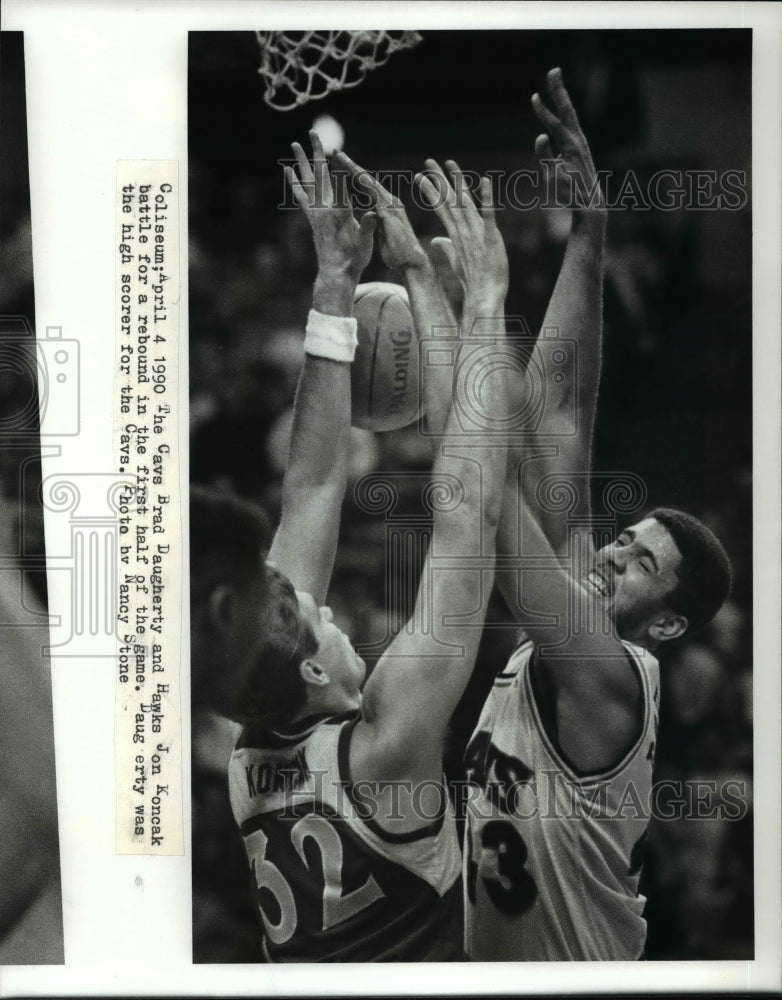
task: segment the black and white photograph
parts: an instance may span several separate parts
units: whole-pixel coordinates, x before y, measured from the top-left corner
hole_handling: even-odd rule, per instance
[[[2,0],[0,88],[0,996],[513,996],[778,992],[782,985],[782,670],[782,287],[782,14],[775,3],[552,3],[377,0]]]
[[[0,965],[48,965],[63,962],[63,933],[48,619],[44,514],[41,496],[41,451],[39,417],[39,376],[43,374],[36,348],[29,177],[28,173],[24,43],[22,31],[0,32],[0,128],[3,134],[2,169],[0,173],[0,489]]]
[[[193,850],[193,960],[197,962],[532,962],[753,959],[753,851],[752,34],[749,30],[696,30],[506,30],[190,32],[188,54]]]

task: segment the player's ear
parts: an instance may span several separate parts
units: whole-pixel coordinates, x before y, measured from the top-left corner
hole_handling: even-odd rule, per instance
[[[314,660],[308,659],[301,662],[299,669],[302,677],[305,683],[316,687],[326,687],[329,683],[329,677],[320,665]]]
[[[209,597],[208,606],[208,622],[211,627],[222,634],[230,632],[234,625],[236,614],[236,596],[234,590],[227,584],[220,584],[214,588]]]
[[[686,617],[676,612],[669,611],[652,623],[649,629],[649,633],[656,643],[668,641],[675,639],[684,634],[688,627],[688,621]]]

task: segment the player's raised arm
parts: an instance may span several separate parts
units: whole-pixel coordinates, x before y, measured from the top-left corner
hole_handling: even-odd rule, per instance
[[[490,205],[489,181],[481,183],[481,211],[470,201],[457,204],[451,185],[438,166],[435,177],[419,181],[425,196],[436,207],[456,250],[465,286],[465,327],[458,364],[486,374],[481,401],[484,407],[477,413],[476,399],[457,382],[452,390],[438,379],[438,388],[446,394],[449,416],[433,470],[434,530],[419,589],[413,622],[431,622],[431,628],[403,629],[388,649],[365,686],[362,723],[356,727],[351,753],[355,773],[367,778],[436,777],[441,769],[442,738],[451,715],[473,669],[493,577],[494,542],[505,472],[505,438],[496,432],[507,412],[504,370],[493,365],[504,342],[504,301],[507,289],[507,261]],[[431,366],[424,365],[425,380]]]
[[[408,294],[412,314],[420,343],[430,342],[436,338],[444,340],[444,346],[455,351],[457,347],[457,323],[431,260],[418,241],[401,200],[390,193],[366,170],[355,163],[343,152],[334,157],[337,163],[345,166],[362,192],[368,195],[379,220],[378,239],[382,258],[387,267],[400,273]],[[423,386],[423,406],[429,431],[436,436],[441,435],[450,409],[452,366],[439,366],[430,372]],[[442,245],[448,241],[440,237],[432,242],[443,253]]]
[[[556,555],[568,556],[567,514],[541,503],[537,488],[544,476],[553,474],[572,483],[578,496],[580,522],[589,522],[591,516],[589,482],[593,431],[600,374],[602,333],[602,294],[607,210],[589,147],[563,82],[561,69],[553,69],[547,75],[547,103],[537,94],[532,95],[532,108],[546,132],[537,137],[535,149],[555,191],[557,204],[573,209],[572,227],[563,261],[543,322],[543,332],[536,343],[526,377],[511,390],[511,394],[528,391],[532,373],[545,377],[545,404],[535,439],[521,436],[511,439],[508,467],[508,497],[498,536],[498,549],[505,554],[517,554],[518,494],[523,488],[531,516],[535,516]],[[566,370],[558,369],[558,381],[549,376],[552,337],[568,342]],[[547,444],[547,455],[525,462],[529,445]],[[515,575],[498,573],[498,581],[508,597],[515,583]],[[518,612],[514,594],[509,602],[512,610]],[[587,538],[584,559],[589,557]]]
[[[351,412],[350,364],[356,345],[356,321],[352,318],[355,287],[371,255],[376,216],[369,212],[357,223],[338,174],[332,176],[316,132],[310,132],[314,157],[311,164],[299,144],[293,146],[299,172],[284,168],[295,198],[311,224],[318,265],[305,342],[306,355],[296,394],[290,452],[283,487],[282,517],[268,558],[301,590],[311,594],[318,605],[325,601],[337,544],[341,508],[346,484]]]

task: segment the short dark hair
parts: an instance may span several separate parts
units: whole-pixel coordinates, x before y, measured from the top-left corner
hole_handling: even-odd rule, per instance
[[[305,698],[305,684],[299,668],[300,664],[317,652],[318,642],[312,628],[302,617],[294,587],[284,575],[273,567],[267,567],[268,613],[265,638],[257,655],[247,687],[235,715],[235,721],[255,728],[266,729],[288,722],[300,708]]]
[[[679,583],[669,599],[671,609],[687,617],[690,629],[696,629],[706,624],[715,616],[730,593],[732,578],[730,562],[724,547],[712,531],[699,519],[685,512],[669,508],[655,508],[647,516],[656,520],[667,529],[682,557],[677,573]]]
[[[194,609],[202,606],[216,586],[223,583],[239,584],[257,572],[264,554],[270,543],[269,519],[260,507],[233,494],[202,486],[193,485],[190,489],[190,578],[191,602]]]

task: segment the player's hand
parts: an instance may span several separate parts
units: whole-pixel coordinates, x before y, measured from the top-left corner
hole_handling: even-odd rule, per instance
[[[372,206],[380,221],[378,234],[381,256],[387,267],[394,270],[403,271],[428,267],[429,261],[414,232],[402,202],[385,189],[368,171],[358,165],[342,151],[335,155],[335,162],[346,168],[352,176],[357,187],[369,196],[372,202]]]
[[[578,212],[605,213],[605,203],[589,146],[580,125],[568,93],[564,85],[561,68],[554,68],[547,73],[547,89],[553,111],[544,103],[539,93],[533,94],[531,101],[534,112],[546,132],[536,138],[535,151],[549,177],[549,183],[554,184],[557,204],[571,208]]]
[[[465,310],[502,305],[508,289],[508,261],[504,242],[497,226],[494,213],[490,179],[481,177],[478,193],[480,210],[475,204],[467,189],[462,172],[454,161],[445,162],[454,184],[435,161],[426,160],[428,175],[420,174],[415,178],[425,199],[434,209],[448,231],[448,239],[439,238],[436,242],[440,251],[448,257],[453,271],[463,286]]]
[[[292,167],[285,166],[285,174],[295,199],[306,215],[312,229],[320,276],[334,277],[345,276],[356,282],[371,258],[373,246],[373,236],[378,219],[374,212],[365,213],[360,224],[356,221],[346,190],[344,174],[330,171],[320,139],[314,130],[309,133],[314,156],[311,165],[299,142],[291,144],[298,166],[298,176]]]

